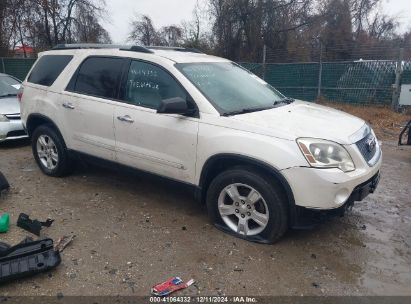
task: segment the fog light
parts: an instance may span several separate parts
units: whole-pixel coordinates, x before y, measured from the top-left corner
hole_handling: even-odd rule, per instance
[[[346,188],[342,189],[340,189],[337,193],[335,197],[335,202],[337,205],[341,205],[345,203],[349,197],[350,195],[350,191]]]

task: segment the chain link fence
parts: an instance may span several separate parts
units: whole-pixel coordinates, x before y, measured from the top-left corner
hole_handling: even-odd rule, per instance
[[[25,79],[26,76],[29,71],[34,63],[36,59],[32,59],[12,58],[0,58],[0,73],[3,73],[11,75],[21,80]]]
[[[327,62],[281,63],[253,63],[243,62],[239,64],[267,81],[271,85],[288,97],[310,101],[314,101],[320,98],[330,101],[358,104],[392,105],[393,96],[396,80],[401,84],[411,84],[411,60],[399,60],[366,60]],[[0,58],[0,73],[7,73],[23,81],[36,59],[6,58]],[[400,79],[396,79],[399,75]]]
[[[302,63],[270,63],[266,64],[248,63],[241,63],[242,66],[259,76],[263,78],[271,85],[288,97],[310,101],[316,100],[320,97],[328,101],[333,101],[360,104],[375,104],[388,105],[392,104],[393,86],[395,84],[398,62],[390,60],[358,60],[360,61],[342,62]],[[411,62],[402,62],[401,73],[401,84],[411,84]]]

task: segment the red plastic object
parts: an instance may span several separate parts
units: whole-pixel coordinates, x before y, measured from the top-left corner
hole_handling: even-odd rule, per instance
[[[178,277],[172,277],[166,281],[157,285],[153,286],[151,291],[153,295],[163,297],[161,296],[166,296],[176,291],[187,288],[192,285],[195,281],[192,279],[190,280],[186,283],[184,283],[182,279]]]

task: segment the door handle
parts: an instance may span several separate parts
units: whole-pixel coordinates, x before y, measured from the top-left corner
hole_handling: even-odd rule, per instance
[[[119,116],[116,118],[120,121],[130,123],[134,123],[134,120],[128,115],[124,115],[126,116]]]
[[[75,109],[74,105],[70,103],[63,103],[62,106],[67,109],[71,109],[71,110]]]

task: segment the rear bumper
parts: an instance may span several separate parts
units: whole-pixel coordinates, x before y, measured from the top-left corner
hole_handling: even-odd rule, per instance
[[[0,122],[0,142],[4,142],[3,141],[16,139],[27,138],[28,136],[24,128],[21,120],[11,120],[7,122]]]
[[[293,229],[305,229],[310,228],[333,217],[339,216],[343,216],[348,209],[352,208],[355,202],[361,201],[370,194],[374,192],[376,189],[380,180],[380,172],[377,172],[374,176],[365,182],[355,187],[353,191],[346,202],[340,207],[335,209],[325,210],[312,209],[308,208],[300,207],[296,206],[295,218],[293,222]]]

